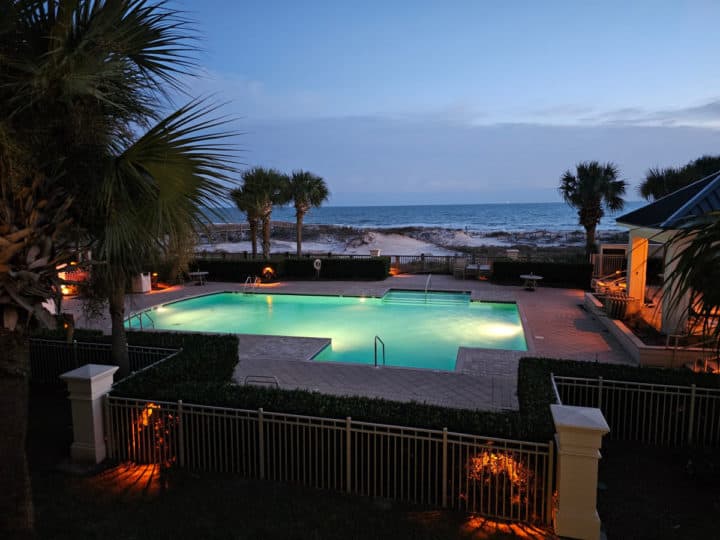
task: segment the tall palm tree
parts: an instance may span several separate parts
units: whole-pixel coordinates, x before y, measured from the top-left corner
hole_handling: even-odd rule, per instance
[[[617,178],[619,174],[617,167],[612,163],[601,164],[595,161],[577,163],[575,175],[569,170],[565,172],[561,178],[559,191],[565,202],[578,210],[579,223],[586,229],[586,252],[588,256],[596,251],[595,235],[597,226],[604,215],[606,208],[611,211],[621,210],[624,206],[623,196],[626,189],[626,182]]]
[[[243,186],[230,191],[230,196],[233,200],[240,211],[246,214],[250,234],[252,255],[253,259],[257,257],[257,235],[261,209],[258,203],[258,199],[253,192]]]
[[[262,237],[263,257],[267,260],[270,256],[270,223],[273,206],[287,204],[288,200],[286,185],[288,181],[288,176],[272,168],[255,167],[243,172],[242,176],[243,182],[242,190],[253,204],[253,213],[260,219],[262,226]]]
[[[200,218],[200,205],[207,206],[228,189],[222,184],[233,170],[232,153],[223,141],[222,122],[207,119],[213,108],[195,100],[169,115],[163,113],[167,89],[182,89],[181,79],[190,73],[193,32],[182,15],[159,2],[129,0],[0,0],[0,200],[3,216],[17,216],[0,230],[0,273],[3,334],[13,335],[22,344],[17,325],[52,324],[37,306],[53,293],[48,281],[44,268],[53,275],[55,261],[68,243],[68,236],[38,223],[54,222],[43,214],[58,207],[57,199],[67,204],[65,210],[101,261],[93,271],[102,294],[109,300],[113,324],[113,354],[122,371],[127,371],[127,352],[123,326],[124,292],[128,278],[148,256],[167,246],[167,236],[185,235]],[[0,512],[16,502],[12,486],[0,491]],[[22,371],[22,354],[12,356],[0,375]],[[0,463],[4,476],[8,459]],[[25,448],[21,439],[16,448]],[[21,248],[13,246],[20,238]]]
[[[287,196],[294,206],[296,211],[296,232],[297,256],[300,257],[302,252],[302,234],[303,220],[306,213],[313,207],[318,208],[327,200],[330,194],[324,179],[310,172],[301,170],[297,170],[292,173],[287,184]]]

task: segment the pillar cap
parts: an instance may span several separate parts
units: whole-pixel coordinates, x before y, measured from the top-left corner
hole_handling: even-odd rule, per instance
[[[600,409],[594,408],[551,404],[550,407],[554,422],[557,428],[575,429],[582,430],[589,430],[608,433],[610,429]]]
[[[110,365],[87,364],[85,365],[60,375],[60,378],[67,381],[93,381],[113,375],[119,368],[118,366]]]

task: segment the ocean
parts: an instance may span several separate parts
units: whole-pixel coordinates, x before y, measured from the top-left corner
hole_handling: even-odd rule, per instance
[[[484,232],[500,231],[517,232],[544,230],[549,231],[573,231],[583,229],[577,222],[577,211],[564,203],[507,203],[499,204],[376,206],[325,206],[311,210],[305,217],[306,224],[323,224],[376,229],[414,226],[423,227],[437,227]],[[648,204],[640,200],[625,203],[625,208],[619,213],[605,216],[598,227],[600,231],[624,230],[615,223],[616,217]],[[272,221],[295,221],[295,212],[293,207],[278,207],[273,210]],[[222,209],[228,223],[242,223],[246,221],[245,215],[235,208]]]

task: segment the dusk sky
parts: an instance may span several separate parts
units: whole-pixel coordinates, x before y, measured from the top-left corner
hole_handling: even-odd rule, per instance
[[[720,16],[720,2],[632,1],[505,2],[341,1],[292,1],[175,0],[172,5],[188,12],[203,36],[199,58],[204,75],[192,83],[192,93],[230,102],[223,111],[236,117],[243,163],[289,170],[302,168],[323,176],[332,191],[331,205],[526,202],[560,201],[557,188],[561,174],[581,160],[614,161],[630,184],[628,199],[638,200],[636,188],[649,166],[678,166],[705,154],[720,154],[720,48],[716,26]]]

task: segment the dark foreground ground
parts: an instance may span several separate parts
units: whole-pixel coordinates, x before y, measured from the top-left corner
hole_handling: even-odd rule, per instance
[[[605,446],[600,466],[600,490],[598,496],[598,508],[608,539],[709,539],[720,538],[720,450],[684,450],[649,448],[635,445],[613,443]]]
[[[29,446],[38,538],[45,539],[266,539],[469,539],[552,538],[545,532],[534,528],[505,524],[448,512],[429,511],[412,506],[266,482],[250,481],[227,475],[176,473],[161,476],[155,467],[122,464],[87,477],[60,472],[58,466],[67,456],[71,438],[70,410],[63,392],[32,391]],[[719,538],[717,520],[720,513],[720,452],[655,449],[609,443],[603,450],[600,474],[599,511],[609,539],[700,539]]]

